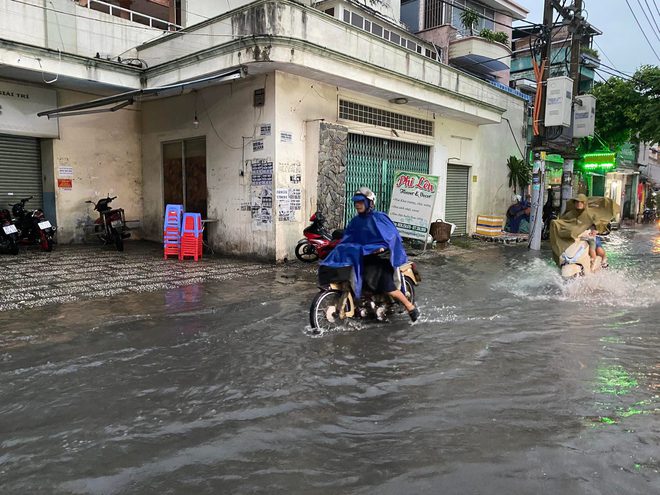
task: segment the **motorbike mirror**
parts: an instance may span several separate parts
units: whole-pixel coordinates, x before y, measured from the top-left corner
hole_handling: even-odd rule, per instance
[[[89,200],[88,200],[86,201],[85,202],[85,203],[92,204],[93,204],[93,202]]]

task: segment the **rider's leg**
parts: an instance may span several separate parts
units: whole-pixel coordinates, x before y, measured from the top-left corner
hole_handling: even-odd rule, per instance
[[[388,295],[396,300],[402,304],[408,312],[414,311],[415,307],[401,291],[402,290],[396,290],[388,293]]]

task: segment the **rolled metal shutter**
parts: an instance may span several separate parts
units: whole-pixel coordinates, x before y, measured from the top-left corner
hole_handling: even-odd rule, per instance
[[[448,165],[447,170],[447,186],[445,216],[445,221],[456,224],[454,235],[461,235],[467,233],[467,225],[469,174],[469,167],[453,165]]]
[[[30,137],[14,136],[0,134],[0,208],[7,208],[8,204],[17,203],[21,198],[34,197],[26,204],[28,209],[43,208],[43,200],[42,171],[39,139]]]

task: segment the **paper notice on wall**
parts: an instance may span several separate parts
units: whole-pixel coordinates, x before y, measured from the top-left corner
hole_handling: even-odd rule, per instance
[[[270,136],[272,131],[271,130],[271,125],[270,123],[260,124],[260,136]]]
[[[271,230],[273,219],[273,162],[264,161],[253,161],[251,164],[251,192],[250,205],[253,228],[256,230]]]
[[[301,190],[297,188],[278,188],[276,191],[277,206],[278,214],[278,221],[285,222],[283,221],[289,222],[298,221],[296,212],[301,211]]]
[[[293,139],[293,136],[291,132],[283,131],[281,132],[280,133],[280,141],[283,143],[292,143]]]
[[[255,152],[260,151],[264,149],[264,141],[261,139],[260,139],[252,142],[252,146],[253,152]]]
[[[297,188],[289,189],[289,199],[292,211],[301,211],[301,189]]]
[[[58,177],[63,178],[73,178],[73,167],[69,166],[59,166],[58,169]]]
[[[253,227],[256,230],[270,230],[272,225],[272,209],[273,205],[272,188],[264,186],[251,186],[251,211]]]
[[[289,197],[289,190],[285,188],[278,188],[276,191],[277,206],[278,214],[278,221],[285,222],[291,221],[295,220],[294,215],[292,211],[290,202]]]
[[[272,187],[273,179],[273,162],[263,161],[253,161],[251,164],[251,186],[267,185]]]

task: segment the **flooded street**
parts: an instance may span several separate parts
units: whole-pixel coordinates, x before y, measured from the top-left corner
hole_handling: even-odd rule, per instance
[[[568,285],[562,282],[547,250],[538,255],[521,246],[492,246],[417,261],[424,278],[416,293],[423,317],[414,325],[404,318],[313,337],[307,330],[309,305],[316,292],[313,268],[297,264],[254,276],[137,294],[129,294],[0,313],[0,488],[2,494],[189,494],[541,494],[660,494],[660,231],[642,228],[613,234],[607,243],[611,269]]]

